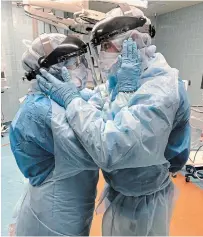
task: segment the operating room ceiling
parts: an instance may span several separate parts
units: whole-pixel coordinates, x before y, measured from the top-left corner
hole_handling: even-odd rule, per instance
[[[148,9],[144,11],[147,16],[153,16],[155,14],[159,15],[174,11],[182,8],[191,6],[199,3],[203,1],[149,1],[148,5]]]
[[[145,9],[144,11],[147,16],[154,16],[155,14],[160,15],[169,12],[177,10],[182,8],[191,6],[199,3],[203,1],[149,1],[148,5],[148,9]],[[101,1],[90,1],[89,4],[89,8],[93,10],[101,11],[106,13],[107,12],[116,6],[116,4],[110,3],[105,3]]]

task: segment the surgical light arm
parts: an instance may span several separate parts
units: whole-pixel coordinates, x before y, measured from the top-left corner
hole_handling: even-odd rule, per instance
[[[91,24],[95,24],[96,22],[105,18],[105,13],[104,13],[97,11],[87,9],[88,5],[87,6],[87,1],[75,0],[69,1],[63,2],[65,1],[41,1],[29,0],[25,0],[23,1],[24,9],[27,15],[33,18],[41,20],[50,24],[53,24],[66,29],[70,26],[74,27],[78,24],[80,24],[80,28],[83,24],[85,28],[86,27],[87,27],[89,23]],[[74,14],[74,19],[59,17],[56,16],[51,13],[51,10],[59,10],[65,12],[69,12]],[[43,10],[45,9],[50,9],[49,12]]]
[[[93,26],[92,24],[86,22],[81,19],[77,19],[77,23],[74,19],[69,18],[65,18],[54,15],[51,10],[47,11],[48,10],[44,11],[41,8],[27,5],[24,6],[25,14],[30,17],[44,22],[48,24],[53,25],[60,28],[67,30],[71,30],[78,33],[83,34],[89,34],[89,31],[91,31]]]
[[[26,14],[31,17],[45,22],[65,29],[69,28],[69,26],[76,26],[76,22],[81,27],[87,23],[95,25],[93,24],[105,18],[105,13],[98,11],[88,9],[89,5],[89,0],[72,0],[68,1],[63,0],[53,1],[25,0],[23,0],[23,3]],[[147,8],[147,0],[126,1],[122,0],[102,0],[101,2],[113,3],[117,5],[122,4],[127,4],[133,6],[141,7],[143,8]],[[65,12],[69,12],[74,14],[74,18],[75,22],[69,18],[68,19],[60,17],[55,16],[50,13],[42,11],[42,9],[46,9],[59,10]],[[92,0],[95,1],[97,0]]]
[[[35,6],[39,6],[39,7],[52,9],[59,10],[66,12],[70,12],[73,13],[81,11],[83,9],[88,9],[89,7],[89,0],[59,0],[55,1],[45,0],[23,0],[23,4],[25,4]],[[148,6],[148,1],[146,0],[133,0],[135,1],[129,0],[101,0],[99,1],[109,3],[113,3],[116,5],[123,4],[127,4],[131,6],[134,6],[142,8],[147,8]],[[91,2],[96,2],[99,0],[91,0]]]
[[[30,17],[47,23],[67,30],[67,28],[68,30],[70,25],[74,25],[75,23],[76,22],[72,19],[68,18],[67,19],[53,15],[54,14],[50,11],[51,12],[43,12],[42,9],[37,8],[32,6],[26,5],[24,6],[25,14]]]

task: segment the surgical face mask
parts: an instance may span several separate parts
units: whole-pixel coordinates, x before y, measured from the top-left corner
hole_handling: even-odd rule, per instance
[[[69,70],[69,71],[71,75],[71,79],[78,89],[81,90],[84,88],[85,88],[87,81],[88,77],[88,73],[87,69],[84,64],[81,63],[77,68],[73,70]]]
[[[98,64],[99,62],[99,68],[100,68],[102,72],[106,72],[108,73],[112,67],[117,61],[117,59],[119,55],[119,53],[112,53],[101,51],[99,55]]]
[[[88,75],[87,68],[88,66],[86,58],[83,56],[79,59],[75,57],[63,62],[57,64],[50,67],[49,72],[60,80],[64,81],[63,80],[61,76],[61,70],[64,66],[67,68],[71,75],[71,77],[78,89],[82,89],[85,87],[87,80]]]

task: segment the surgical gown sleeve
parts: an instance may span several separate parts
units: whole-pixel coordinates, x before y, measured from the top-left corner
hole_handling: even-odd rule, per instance
[[[179,81],[179,89],[180,101],[179,106],[174,123],[174,127],[169,137],[168,145],[167,145],[165,153],[166,159],[169,160],[171,166],[170,167],[170,171],[172,172],[176,172],[182,169],[185,164],[187,161],[189,156],[190,150],[191,130],[189,121],[190,115],[190,107],[186,92],[184,87],[184,83],[180,80]]]
[[[178,108],[179,103],[178,86],[177,79],[172,76],[158,76],[153,80],[147,82],[134,93],[129,105],[122,108],[115,116],[112,120],[104,120],[102,116],[102,111],[100,111],[80,98],[74,99],[67,108],[66,115],[69,123],[72,127],[84,147],[94,160],[97,165],[106,171],[111,171],[117,169],[140,167],[144,167],[152,165],[163,164],[167,162],[164,156],[164,153],[173,124],[174,119]]]
[[[84,89],[80,91],[80,96],[86,101],[87,101],[95,94],[95,90],[87,89],[89,88],[84,88]]]

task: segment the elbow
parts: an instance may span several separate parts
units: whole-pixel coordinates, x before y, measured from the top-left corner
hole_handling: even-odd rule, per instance
[[[169,171],[173,173],[180,171],[185,165],[187,162],[189,158],[189,151],[187,148],[186,150],[177,156],[170,160],[169,159],[170,165]]]

